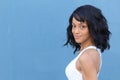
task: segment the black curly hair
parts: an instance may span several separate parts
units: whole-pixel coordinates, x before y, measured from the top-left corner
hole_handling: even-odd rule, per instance
[[[86,20],[91,37],[92,36],[95,46],[101,50],[102,53],[105,49],[109,49],[110,47],[109,40],[111,32],[109,31],[107,21],[105,17],[103,15],[100,9],[96,8],[95,6],[89,5],[84,5],[79,7],[71,14],[71,15],[69,19],[69,24],[67,28],[67,40],[65,44],[63,45],[67,45],[70,44],[74,49],[75,47],[74,53],[79,50],[80,50],[81,47],[80,44],[76,43],[72,33],[72,22],[73,16],[77,21],[84,22],[85,22]]]

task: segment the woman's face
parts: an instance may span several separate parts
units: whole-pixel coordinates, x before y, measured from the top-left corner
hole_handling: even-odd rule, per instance
[[[87,23],[86,22],[82,22],[78,21],[73,17],[72,22],[72,33],[76,42],[76,43],[81,44],[87,41],[88,42],[89,40],[90,42],[92,38],[91,37],[89,32]]]

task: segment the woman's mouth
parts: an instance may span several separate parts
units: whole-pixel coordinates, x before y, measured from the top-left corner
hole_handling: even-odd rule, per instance
[[[74,36],[75,39],[79,39],[81,37],[79,36]]]

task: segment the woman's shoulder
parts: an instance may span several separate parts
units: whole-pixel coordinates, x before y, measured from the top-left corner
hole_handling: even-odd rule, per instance
[[[95,70],[97,73],[99,71],[100,61],[100,57],[99,52],[95,49],[88,49],[86,50],[85,50],[81,56],[78,58],[80,59],[78,59],[81,66],[81,69],[86,71],[90,71],[93,70],[91,71]]]
[[[88,62],[86,63],[90,62],[94,62],[99,60],[100,58],[99,52],[95,49],[91,49],[93,48],[89,49],[88,49],[83,52],[79,58],[79,61],[82,62]]]

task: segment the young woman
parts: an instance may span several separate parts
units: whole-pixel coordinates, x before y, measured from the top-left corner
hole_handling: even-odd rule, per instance
[[[109,49],[110,48],[109,41],[109,37],[111,33],[108,29],[107,21],[103,15],[102,14],[101,10],[91,5],[84,5],[79,7],[71,14],[69,21],[69,25],[67,29],[67,41],[65,45],[66,45],[70,44],[75,49],[74,54],[77,51],[79,51],[79,54],[70,62],[66,68],[66,75],[68,79],[69,80],[98,80],[98,77],[102,62],[101,55],[101,51],[102,53],[105,49]]]

